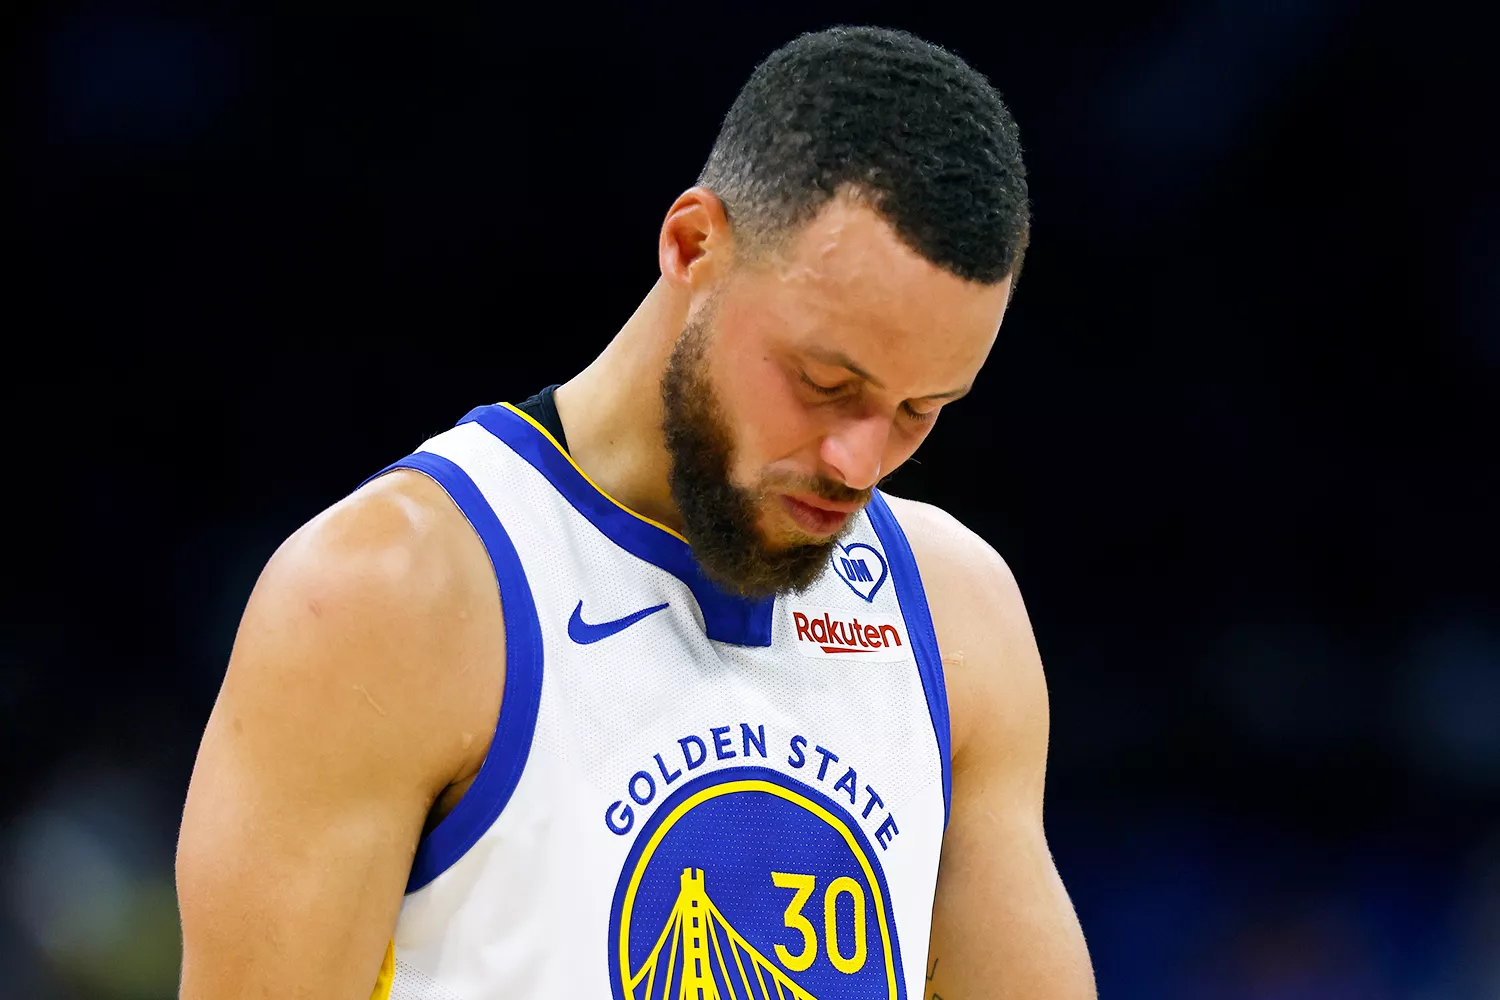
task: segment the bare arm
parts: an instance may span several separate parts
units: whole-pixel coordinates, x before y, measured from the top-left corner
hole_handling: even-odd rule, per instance
[[[1010,569],[988,545],[945,513],[924,505],[894,501],[919,562],[945,664],[954,746],[952,807],[940,865],[928,967],[927,1000],[1093,1000],[1096,995],[1092,970],[1081,928],[1047,847],[1042,814],[1049,721],[1045,678],[1027,614]]]
[[[397,915],[410,865],[429,809],[445,788],[478,771],[496,717],[503,680],[504,640],[495,581],[482,545],[439,487],[416,473],[394,473],[377,481],[299,530],[270,560],[248,604],[220,694],[207,726],[188,791],[176,868],[184,937],[183,1000],[314,997],[364,1000],[371,995]]]

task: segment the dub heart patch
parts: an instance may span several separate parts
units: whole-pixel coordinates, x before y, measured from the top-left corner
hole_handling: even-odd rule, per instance
[[[846,545],[837,545],[831,556],[831,562],[836,573],[850,588],[857,595],[867,602],[873,602],[875,595],[888,577],[888,568],[883,555],[873,546],[863,542],[853,542]]]

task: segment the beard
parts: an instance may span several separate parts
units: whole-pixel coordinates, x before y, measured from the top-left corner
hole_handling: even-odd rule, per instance
[[[822,574],[843,531],[829,538],[792,537],[785,545],[771,545],[756,524],[772,482],[766,481],[748,489],[733,483],[734,438],[709,378],[706,353],[711,336],[711,306],[687,323],[675,345],[660,384],[664,408],[663,429],[671,463],[669,482],[672,496],[684,525],[684,533],[705,573],[725,589],[751,599],[804,590]],[[777,476],[773,484],[789,491],[805,492],[838,502],[867,502],[872,490],[857,490],[820,476]]]

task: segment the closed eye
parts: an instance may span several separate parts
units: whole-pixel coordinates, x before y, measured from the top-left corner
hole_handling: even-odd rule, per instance
[[[802,382],[814,391],[820,394],[830,396],[835,395],[842,391],[843,385],[827,386],[819,383],[810,378],[806,372],[801,372],[800,375]]]
[[[901,410],[904,416],[916,423],[923,423],[933,420],[937,414],[937,409],[923,412],[915,410],[909,403],[903,402],[901,405]]]

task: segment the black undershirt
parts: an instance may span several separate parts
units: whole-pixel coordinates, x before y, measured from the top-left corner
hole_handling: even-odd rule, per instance
[[[559,385],[551,385],[515,405],[549,432],[566,453],[568,446],[564,430],[555,404],[555,391]]]

